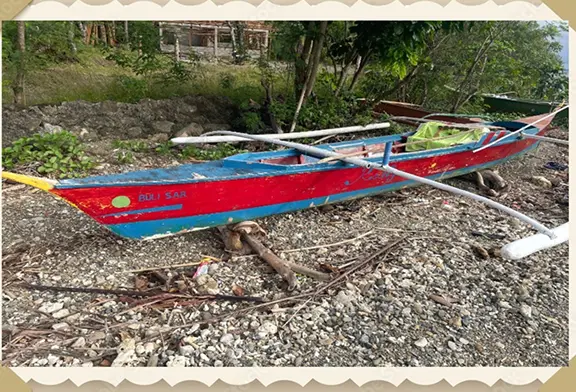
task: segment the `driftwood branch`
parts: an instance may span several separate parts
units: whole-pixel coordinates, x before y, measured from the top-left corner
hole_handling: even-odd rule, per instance
[[[500,197],[509,192],[510,186],[497,172],[489,170],[484,170],[472,173],[468,178],[474,181],[481,192],[489,196],[496,197]]]
[[[262,228],[256,222],[247,221],[238,224],[231,228],[223,227],[218,228],[221,234],[226,247],[230,250],[235,251],[239,249],[244,250],[244,242],[261,258],[269,264],[289,285],[288,290],[294,290],[296,283],[296,277],[294,273],[298,273],[322,281],[328,281],[332,279],[331,275],[285,260],[279,257],[261,243],[252,233],[263,232]],[[238,244],[238,239],[236,235],[240,236],[240,244]]]
[[[45,291],[66,292],[91,293],[113,295],[131,297],[152,297],[165,296],[169,298],[200,299],[228,300],[235,301],[242,301],[261,302],[264,300],[260,297],[234,296],[217,294],[213,295],[208,294],[196,295],[169,293],[159,290],[140,291],[128,290],[120,290],[93,288],[85,288],[56,286],[34,285],[32,284],[24,283],[19,286],[30,290]]]
[[[297,281],[294,273],[286,263],[253,237],[246,232],[242,232],[241,235],[242,239],[264,260],[288,283],[288,290],[291,291],[296,287]]]

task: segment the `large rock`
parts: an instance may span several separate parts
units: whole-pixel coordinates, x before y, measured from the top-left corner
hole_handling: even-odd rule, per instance
[[[209,123],[202,126],[204,127],[205,132],[222,131],[230,131],[232,127],[228,124],[222,123],[224,124],[213,123]]]
[[[186,137],[199,136],[204,133],[204,129],[203,126],[197,123],[190,123],[189,125],[183,128],[174,135],[176,137]]]
[[[125,136],[129,137],[130,138],[137,138],[143,135],[143,129],[139,127],[131,127],[125,130]]]
[[[229,99],[222,97],[187,96],[170,99],[160,100],[144,99],[137,103],[128,103],[108,101],[96,103],[81,100],[54,105],[34,106],[22,109],[12,105],[3,105],[3,120],[2,139],[4,147],[17,139],[38,132],[47,132],[41,125],[46,124],[57,125],[78,135],[86,128],[91,135],[83,134],[88,140],[128,138],[134,137],[145,138],[158,134],[165,134],[171,137],[175,130],[190,136],[200,135],[206,129],[213,130],[230,129],[229,124],[235,115],[234,106]]]
[[[172,134],[173,126],[174,128],[174,123],[169,121],[154,121],[151,125],[152,129],[157,133],[162,133],[170,135]]]

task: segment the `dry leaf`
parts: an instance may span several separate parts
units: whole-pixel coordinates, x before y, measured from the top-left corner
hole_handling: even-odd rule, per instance
[[[458,300],[445,295],[439,296],[441,295],[437,295],[433,294],[429,296],[429,298],[436,302],[446,306],[451,307],[453,303],[459,302],[458,301]]]
[[[480,257],[484,259],[488,259],[490,257],[488,251],[481,246],[476,244],[471,245],[471,246],[475,253]]]
[[[139,291],[146,289],[148,286],[148,280],[146,277],[138,275],[138,276],[135,277],[135,289]]]
[[[244,290],[243,288],[239,286],[234,284],[232,290],[233,294],[237,296],[244,296]]]

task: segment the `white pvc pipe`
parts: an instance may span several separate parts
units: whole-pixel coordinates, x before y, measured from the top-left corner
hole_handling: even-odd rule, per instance
[[[501,254],[503,258],[511,260],[518,260],[539,251],[550,248],[565,242],[569,240],[569,228],[568,230],[569,223],[568,222],[551,230],[556,236],[552,239],[545,235],[540,233],[515,241],[504,246],[501,250]]]
[[[269,139],[277,139],[275,140],[291,139],[310,138],[349,133],[366,131],[378,129],[389,128],[391,123],[378,123],[364,126],[353,126],[347,127],[326,129],[320,130],[303,132],[280,134],[272,134],[258,135]],[[214,132],[209,132],[202,136],[194,137],[182,137],[170,139],[174,144],[197,144],[214,143],[229,142],[250,141],[254,139],[243,136],[206,136],[210,134],[214,134]],[[230,135],[244,135],[240,133],[230,133]],[[218,133],[232,131],[222,131],[215,131]]]
[[[295,149],[313,156],[322,157],[334,157],[341,161],[365,168],[378,170],[391,173],[407,179],[422,183],[439,189],[465,196],[484,203],[494,208],[502,211],[528,224],[551,238],[555,237],[554,233],[546,227],[537,221],[521,213],[487,198],[470,192],[415,175],[393,168],[388,165],[384,165],[356,158],[347,158],[338,153],[298,143],[268,138],[262,135],[244,135],[239,133],[227,131],[208,132],[206,135],[213,134],[239,135],[256,140],[284,146]]]

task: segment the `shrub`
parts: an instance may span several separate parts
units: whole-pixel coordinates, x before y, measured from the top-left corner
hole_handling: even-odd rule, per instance
[[[94,167],[94,163],[85,153],[82,145],[79,141],[76,136],[66,131],[49,134],[36,134],[30,137],[19,138],[8,147],[2,149],[2,164],[4,168],[10,170],[16,167],[26,165],[35,165],[38,173],[53,177],[65,178],[70,177],[79,177]]]

